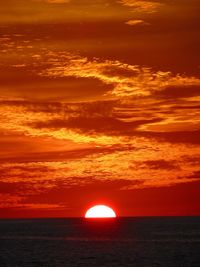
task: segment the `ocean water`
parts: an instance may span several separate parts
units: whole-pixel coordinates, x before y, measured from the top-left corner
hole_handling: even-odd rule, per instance
[[[153,217],[151,218],[136,218],[98,219],[86,219],[80,218],[68,219],[34,219],[0,220],[0,267],[14,267],[53,266],[57,267],[72,266],[122,266],[149,267],[153,266],[180,267],[200,267],[200,217]]]

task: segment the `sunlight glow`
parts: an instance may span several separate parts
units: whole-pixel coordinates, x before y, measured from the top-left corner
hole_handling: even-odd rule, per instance
[[[85,218],[115,218],[116,216],[115,212],[109,207],[104,205],[97,205],[95,206],[94,206],[88,210],[87,211],[85,215]]]

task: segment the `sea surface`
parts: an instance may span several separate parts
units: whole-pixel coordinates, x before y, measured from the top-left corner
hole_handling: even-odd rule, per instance
[[[80,266],[122,266],[149,267],[153,266],[180,267],[200,267],[200,217],[149,217],[141,218],[93,219],[75,218],[67,219],[34,219],[0,220],[0,267],[22,267],[45,266],[49,267]]]

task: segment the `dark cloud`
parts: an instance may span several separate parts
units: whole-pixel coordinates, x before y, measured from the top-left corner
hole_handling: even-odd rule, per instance
[[[180,143],[187,144],[199,145],[200,143],[200,130],[196,130],[192,131],[183,131],[165,132],[137,132],[136,135],[145,136],[143,137],[153,138],[161,142],[167,142],[176,144]]]
[[[148,168],[157,170],[158,169],[166,169],[170,170],[179,168],[176,161],[167,161],[163,159],[161,160],[151,160],[145,161],[141,164],[147,165]]]
[[[13,154],[5,156],[1,158],[0,157],[0,162],[3,163],[7,162],[12,163],[27,163],[56,162],[73,160],[78,159],[80,160],[85,157],[97,154],[97,155],[101,154],[105,155],[115,153],[113,152],[131,151],[131,149],[135,149],[134,146],[128,146],[130,145],[125,146],[119,145],[112,145],[106,148],[102,147],[94,147],[82,149],[77,149],[65,151],[64,149],[59,151],[39,152],[41,151],[35,152],[28,152],[27,150],[21,154],[14,157]],[[37,172],[42,172],[46,172],[51,169],[50,168],[37,166],[32,167],[26,166],[28,167],[25,166],[21,167],[17,167],[14,169],[20,171]],[[10,168],[6,168],[2,167],[4,168],[0,168],[1,172],[1,177],[5,177],[9,178],[10,177],[9,172]],[[17,176],[17,178],[19,174],[15,174],[17,175],[12,175],[12,177]]]
[[[198,155],[188,156],[184,156],[183,159],[184,160],[194,166],[196,166],[200,165],[200,154],[196,154]]]
[[[14,183],[0,182],[0,194],[3,194],[1,193],[5,194],[9,193],[10,194],[15,194],[21,192],[25,189],[25,183],[19,182]]]
[[[187,178],[192,179],[199,179],[200,181],[200,170],[196,170],[198,171],[195,171],[192,175],[187,177]]]
[[[52,102],[61,101],[72,101],[76,100],[79,101],[92,100],[104,98],[101,96],[113,88],[111,85],[102,84],[100,81],[94,79],[90,79],[67,77],[52,78],[50,77],[40,77],[37,73],[33,73],[33,66],[28,66],[23,69],[10,68],[7,71],[4,66],[0,68],[1,72],[0,79],[2,86],[1,92],[1,96],[8,99],[15,99],[19,98],[29,101],[54,101]],[[9,93],[7,89],[6,89],[9,85]],[[28,91],[27,88],[27,83],[28,85]]]
[[[162,90],[155,92],[155,96],[166,99],[174,99],[172,100],[179,98],[185,98],[197,96],[200,96],[200,86],[191,86],[185,85],[187,86],[180,86],[172,87],[168,87]]]
[[[95,118],[89,117],[90,118],[84,117],[78,117],[76,118],[70,118],[66,121],[62,120],[54,120],[46,122],[39,122],[35,124],[32,125],[33,127],[41,129],[43,128],[54,129],[60,129],[64,128],[69,129],[73,129],[79,132],[87,133],[102,134],[102,133],[112,135],[131,135],[136,128],[141,125],[147,124],[153,122],[157,122],[161,120],[159,119],[143,120],[138,120],[131,122],[124,122],[117,119],[113,117],[93,117]]]

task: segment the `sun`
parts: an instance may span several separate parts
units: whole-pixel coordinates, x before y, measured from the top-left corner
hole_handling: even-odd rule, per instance
[[[116,214],[113,209],[107,206],[103,205],[98,205],[94,206],[87,210],[87,212],[85,214],[85,218],[115,218],[116,216]]]

